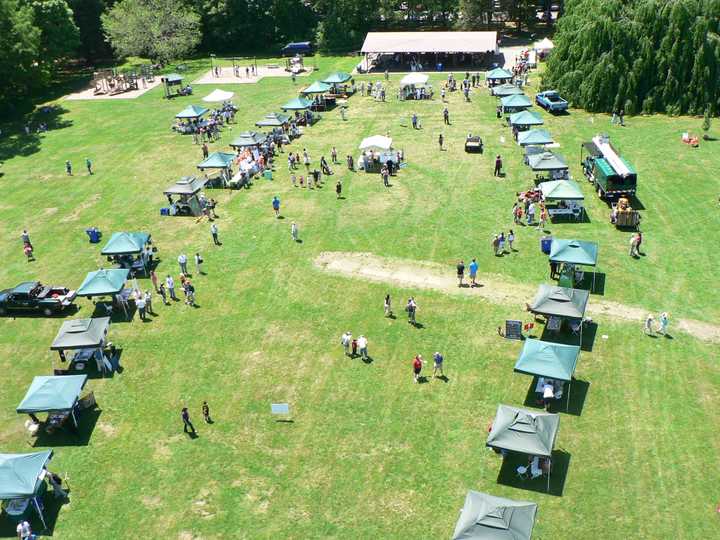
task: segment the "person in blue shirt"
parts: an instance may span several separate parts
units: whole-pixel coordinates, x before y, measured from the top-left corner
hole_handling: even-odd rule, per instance
[[[433,377],[437,377],[437,373],[439,370],[441,378],[444,377],[443,367],[443,363],[444,359],[440,352],[435,352],[433,356],[434,366]]]
[[[272,206],[276,216],[276,218],[280,218],[280,199],[276,196],[274,196],[272,202]]]
[[[478,264],[475,258],[473,258],[469,266],[469,272],[471,283],[471,287],[475,287],[477,285],[476,280],[477,272],[478,268]]]

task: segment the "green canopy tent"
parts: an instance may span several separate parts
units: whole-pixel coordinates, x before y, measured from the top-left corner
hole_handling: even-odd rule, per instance
[[[332,86],[331,85],[321,81],[315,81],[309,86],[302,90],[300,93],[304,95],[318,94],[322,94],[326,93],[331,90]]]
[[[100,269],[96,271],[88,273],[85,279],[77,290],[77,295],[89,298],[99,296],[111,296],[115,301],[124,288],[125,282],[127,281],[130,271],[129,269],[122,268],[120,269]],[[122,307],[127,318],[128,313],[125,301],[119,303]]]
[[[512,80],[513,74],[509,71],[503,68],[498,67],[487,72],[485,77],[487,82],[507,81]]]
[[[76,429],[78,424],[74,409],[78,401],[79,396],[87,381],[87,375],[43,376],[35,377],[25,396],[16,409],[17,414],[29,414],[34,421],[39,422],[34,413],[47,412],[69,412]]]
[[[208,112],[207,108],[200,106],[190,105],[184,109],[176,115],[176,118],[181,119],[194,119],[199,118]]]
[[[510,109],[516,110],[521,109],[523,110],[533,105],[531,100],[527,96],[523,94],[514,94],[516,95],[511,95],[501,98],[501,104],[504,113]]]
[[[554,317],[562,319],[579,320],[579,328],[580,342],[582,343],[582,324],[587,306],[590,292],[585,290],[561,287],[544,284],[541,284],[536,295],[528,309],[531,313],[542,315],[549,318]]]
[[[528,455],[551,458],[559,427],[560,415],[544,412],[539,412],[500,404],[485,445],[495,449],[522,453]],[[547,488],[549,492],[550,480],[550,469],[548,469]]]
[[[45,468],[54,453],[51,449],[39,452],[22,454],[0,454],[0,500],[29,499],[31,500],[45,528],[47,528],[41,506],[38,499],[44,494],[45,485]]]
[[[564,159],[559,155],[549,152],[544,152],[528,156],[528,164],[533,171],[554,171],[567,170],[568,166]]]
[[[258,127],[281,127],[289,123],[290,117],[286,115],[279,113],[270,113],[261,120],[254,124]]]
[[[492,94],[497,97],[503,97],[513,95],[519,95],[524,94],[523,90],[515,85],[508,83],[503,83],[505,84],[498,85],[492,88]]]
[[[514,368],[515,372],[541,377],[568,382],[567,404],[569,408],[569,402],[572,380],[580,352],[580,347],[549,342],[529,338],[525,343]]]
[[[112,366],[105,358],[103,352],[110,323],[110,317],[100,317],[87,319],[77,319],[64,321],[49,349],[58,352],[62,363],[66,361],[65,351],[82,351],[78,358],[70,363],[77,361],[87,361],[91,359],[95,360],[99,371],[103,373],[108,370],[112,370]]]
[[[559,200],[584,200],[584,196],[578,183],[572,180],[558,180],[554,181],[541,182],[538,187],[540,188],[543,198],[548,201]]]
[[[267,135],[253,131],[246,131],[241,133],[229,143],[229,146],[236,149],[259,146],[263,144],[267,141]]]
[[[290,100],[281,107],[282,110],[304,110],[309,109],[312,105],[313,101],[300,97]]]
[[[115,232],[111,237],[101,251],[101,255],[113,255],[136,254],[141,253],[150,239],[151,235],[147,233],[137,232]]]
[[[541,125],[544,123],[539,113],[529,111],[525,110],[525,111],[518,112],[510,115],[509,120],[510,124],[514,126],[518,126],[525,127],[523,126]]]
[[[226,186],[228,181],[231,179],[231,171],[232,165],[236,157],[236,154],[225,152],[214,152],[197,165],[197,167],[202,173],[206,169],[216,169],[221,171],[220,177],[222,181],[223,186]]]
[[[330,85],[335,85],[344,83],[348,81],[352,78],[352,75],[344,72],[333,72],[320,82]]]
[[[558,239],[553,239],[551,243],[551,248],[549,258],[552,262],[575,265],[596,267],[598,259],[598,244],[594,242],[574,240]],[[593,290],[595,285],[595,272],[593,272]]]
[[[530,540],[535,521],[537,510],[537,504],[526,501],[519,501],[493,496],[485,493],[469,490],[467,495],[451,540]]]
[[[551,144],[554,142],[549,132],[544,129],[532,129],[530,130],[518,133],[518,144],[521,146],[527,146],[534,145],[539,146]]]
[[[198,195],[208,181],[204,178],[200,178],[192,176],[184,176],[172,185],[165,189],[164,194],[168,197],[168,201],[175,210],[175,215],[187,215],[198,216],[202,215],[203,211]],[[172,195],[180,196],[178,201],[173,201]]]

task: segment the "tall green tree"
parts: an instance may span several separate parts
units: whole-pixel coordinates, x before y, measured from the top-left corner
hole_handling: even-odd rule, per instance
[[[90,60],[106,59],[112,57],[112,50],[104,35],[101,20],[101,16],[112,4],[113,0],[69,0],[68,3],[73,12],[75,23],[79,30],[79,35],[80,43],[78,49],[78,54],[83,57]]]
[[[74,54],[80,43],[79,36],[79,31],[73,19],[73,13],[65,0],[34,0],[28,3],[33,11],[35,26],[40,29],[40,52],[38,61],[52,70],[52,66],[59,60],[66,58]]]
[[[459,29],[469,31],[476,30],[484,27],[490,22],[493,9],[493,0],[459,0],[458,10],[459,14],[455,26]]]
[[[16,0],[0,0],[0,82],[0,111],[13,112],[17,100],[39,85],[40,79],[40,73],[36,61],[41,50],[40,41],[41,33],[34,23],[34,13],[31,7]]]
[[[104,31],[115,52],[122,57],[133,55],[148,57],[155,61],[166,63],[174,59],[185,57],[195,50],[202,37],[200,18],[196,11],[181,0],[123,0],[116,4],[105,14],[101,18]]]

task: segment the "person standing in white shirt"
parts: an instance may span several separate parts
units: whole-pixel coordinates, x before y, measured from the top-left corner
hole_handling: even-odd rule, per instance
[[[177,301],[178,299],[175,293],[175,288],[174,279],[169,274],[166,278],[166,285],[169,295],[171,299]]]
[[[199,253],[200,252],[196,252],[194,259],[195,265],[196,270],[199,275],[203,275],[204,273],[202,269],[203,259]]]
[[[23,540],[32,540],[34,537],[29,522],[25,520],[19,522],[16,529],[18,537],[18,539]]]
[[[214,244],[218,246],[222,245],[219,239],[218,235],[219,233],[217,225],[213,222],[210,227],[210,231],[213,239]]]
[[[346,331],[341,337],[341,343],[343,347],[344,351],[345,356],[350,356],[350,346],[352,339],[352,335],[350,331]]]
[[[368,342],[367,338],[362,334],[358,339],[358,346],[361,357],[364,361],[368,361],[368,349],[367,351]]]
[[[186,254],[182,253],[178,256],[177,260],[180,268],[180,272],[185,275],[189,275],[187,267],[187,259]]]

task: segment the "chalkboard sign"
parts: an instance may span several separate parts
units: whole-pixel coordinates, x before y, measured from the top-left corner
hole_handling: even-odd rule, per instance
[[[508,339],[518,340],[522,340],[522,321],[516,320],[505,320],[505,338]]]

